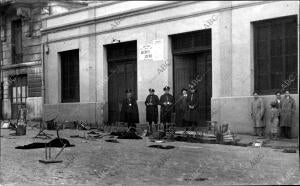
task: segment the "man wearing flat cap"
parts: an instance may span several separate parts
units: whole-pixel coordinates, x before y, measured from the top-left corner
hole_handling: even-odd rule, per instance
[[[169,93],[171,87],[167,86],[163,89],[165,93],[160,97],[161,112],[160,119],[162,124],[163,122],[164,128],[164,132],[166,132],[166,123],[170,123],[171,121],[172,112],[174,103],[175,103],[174,97]]]
[[[146,99],[145,103],[146,107],[146,121],[149,122],[150,133],[151,135],[153,133],[152,126],[153,121],[156,125],[157,124],[158,118],[158,108],[159,100],[158,96],[154,94],[155,90],[150,88],[149,90],[149,94]]]
[[[128,124],[128,128],[134,127],[134,128],[136,127],[136,123],[139,123],[139,117],[138,108],[136,100],[132,95],[132,91],[131,89],[127,89],[126,92],[126,98],[123,99],[121,111],[120,117],[120,121]]]
[[[199,113],[198,110],[199,103],[199,99],[196,93],[196,87],[193,85],[189,85],[189,93],[187,99],[188,110],[187,111],[185,114],[184,118],[188,123],[190,127],[195,128],[197,126]]]

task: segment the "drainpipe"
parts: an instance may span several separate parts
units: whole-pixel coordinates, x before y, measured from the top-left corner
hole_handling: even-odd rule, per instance
[[[3,91],[4,91],[3,80],[3,69],[2,71],[3,63],[3,58],[4,60],[3,53],[3,48],[2,33],[1,34],[2,30],[2,29],[6,29],[6,27],[2,27],[4,26],[2,25],[7,23],[6,22],[5,20],[4,23],[3,22],[3,20],[5,19],[1,18],[0,33],[0,54],[1,52],[0,61],[1,61],[0,66],[0,84],[1,88],[0,86],[1,92],[0,99],[1,103],[0,104],[1,108],[0,109],[1,113],[0,114],[0,118],[3,119],[3,100],[4,96]],[[3,17],[4,15],[1,11],[1,17]],[[1,131],[0,134],[1,136]]]
[[[41,45],[42,51],[41,49],[42,53],[41,60],[42,76],[41,86],[42,102],[42,120],[44,120],[44,108],[45,98],[45,94],[44,79],[44,43],[42,43]],[[41,38],[42,40],[42,37]]]
[[[299,96],[299,70],[300,72],[299,67],[299,60],[300,62],[299,55],[300,42],[298,37],[298,77],[297,75],[298,79],[298,86],[297,91]],[[299,163],[299,169],[300,167],[300,136],[299,138],[300,134],[300,127],[298,127],[298,147]],[[299,21],[300,17],[298,13],[297,24],[297,28],[298,36],[299,38],[300,30],[300,19]],[[299,5],[299,2],[298,3]]]

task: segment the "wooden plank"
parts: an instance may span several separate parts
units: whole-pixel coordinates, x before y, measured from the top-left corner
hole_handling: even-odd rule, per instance
[[[38,161],[45,164],[56,163],[61,163],[64,161],[60,160],[40,160]]]

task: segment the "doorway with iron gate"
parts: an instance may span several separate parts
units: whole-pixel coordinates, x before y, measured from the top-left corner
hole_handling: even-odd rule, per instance
[[[10,77],[11,81],[10,89],[11,107],[11,119],[17,119],[19,110],[22,106],[26,106],[27,94],[27,77],[26,73],[21,75],[12,76]]]
[[[133,92],[133,96],[137,99],[137,41],[132,41],[126,42],[114,44],[107,45],[106,48],[107,53],[108,73],[108,123],[114,123],[120,120],[120,113],[122,101],[125,97],[125,93],[126,89],[131,89]]]
[[[171,37],[172,46],[173,62],[173,94],[177,103],[181,95],[181,90],[184,88],[188,89],[188,85],[192,84],[196,85],[196,93],[199,99],[199,105],[198,109],[199,117],[198,116],[199,121],[198,124],[211,120],[211,107],[212,85],[212,74],[211,51],[211,29],[204,30],[192,32],[173,35]],[[179,114],[176,114],[176,126],[181,126],[182,124],[179,117],[178,119]],[[175,104],[175,112],[178,113],[179,111],[179,104]]]

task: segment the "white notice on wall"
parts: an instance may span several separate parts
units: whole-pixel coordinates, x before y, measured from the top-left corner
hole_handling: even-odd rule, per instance
[[[163,40],[161,39],[159,40],[154,40],[153,43],[152,51],[153,53],[153,60],[163,60]]]
[[[140,48],[139,53],[139,60],[163,60],[163,41],[161,40],[153,40],[152,42],[146,45],[144,45]]]
[[[144,45],[140,48],[139,53],[139,59],[142,60],[152,60],[152,44],[147,44],[149,45]]]

